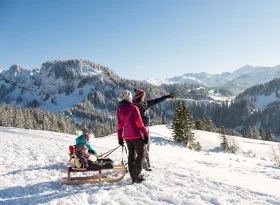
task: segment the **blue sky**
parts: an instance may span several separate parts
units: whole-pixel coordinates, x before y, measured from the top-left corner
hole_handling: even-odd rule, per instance
[[[216,73],[232,71],[246,64],[265,66],[272,66],[280,64],[279,52],[280,44],[280,1],[276,0],[230,0],[134,0],[90,0],[86,1],[68,0],[0,0],[0,68],[7,69],[13,64],[20,64],[27,68],[40,67],[42,63],[48,60],[80,58],[87,59],[111,68],[124,77],[136,79],[161,78],[171,77],[191,72],[203,72]]]

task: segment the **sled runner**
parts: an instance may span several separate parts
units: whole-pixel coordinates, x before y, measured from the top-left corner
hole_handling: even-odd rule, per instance
[[[92,184],[104,183],[106,183],[104,182],[111,183],[118,182],[124,178],[126,171],[127,173],[127,168],[123,162],[123,161],[119,164],[118,165],[114,164],[112,160],[108,158],[106,158],[108,155],[103,158],[97,158],[95,164],[96,166],[92,167],[89,169],[85,168],[81,168],[81,165],[78,158],[75,153],[75,146],[69,146],[70,156],[70,161],[69,161],[71,165],[68,169],[67,172],[67,177],[62,178],[62,183],[68,185]],[[84,172],[89,172],[93,174],[89,176],[71,176],[72,173],[86,173]],[[118,147],[113,150],[113,151],[117,149]]]

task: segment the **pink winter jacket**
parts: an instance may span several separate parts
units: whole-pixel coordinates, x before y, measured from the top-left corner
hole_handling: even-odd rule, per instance
[[[140,112],[138,107],[132,103],[127,101],[121,101],[119,104],[117,111],[117,115],[118,125],[117,124],[118,132],[118,138],[124,138],[125,140],[138,139],[138,138],[147,137],[148,135],[146,128],[145,128],[141,117]]]

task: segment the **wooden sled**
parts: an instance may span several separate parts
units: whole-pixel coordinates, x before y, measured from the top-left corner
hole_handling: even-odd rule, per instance
[[[123,162],[119,165],[101,166],[97,166],[95,169],[91,169],[81,168],[81,164],[79,160],[74,152],[70,147],[74,147],[73,146],[69,146],[70,153],[69,152],[70,158],[69,162],[71,166],[69,167],[68,168],[67,173],[67,177],[62,178],[62,184],[70,185],[91,184],[106,183],[104,182],[111,183],[118,182],[124,178],[126,171],[127,173],[127,168]],[[76,176],[72,177],[70,173],[83,173],[86,172],[91,172],[94,174],[90,176]],[[95,159],[91,159],[94,161],[97,160],[108,160],[113,161],[109,159],[97,159],[95,156]]]
[[[104,183],[106,183],[104,182],[111,183],[117,182],[123,179],[127,170],[125,164],[120,164],[122,165],[114,165],[113,168],[109,169],[93,170],[89,170],[82,168],[76,168],[70,167],[68,168],[67,177],[66,177],[62,179],[62,183],[68,185],[92,184]],[[77,172],[81,173],[88,172],[93,172],[95,173],[91,176],[81,176],[73,177],[72,178],[71,173],[77,173]]]

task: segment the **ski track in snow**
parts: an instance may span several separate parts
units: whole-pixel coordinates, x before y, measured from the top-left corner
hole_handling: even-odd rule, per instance
[[[151,162],[153,166],[153,172],[144,172],[146,180],[141,184],[132,184],[128,173],[123,180],[115,184],[83,185],[76,186],[62,185],[59,180],[67,174],[61,170],[66,170],[68,157],[68,146],[74,143],[75,136],[51,132],[0,127],[0,204],[60,204],[96,204],[101,205],[105,204],[120,205],[134,204],[145,205],[153,204],[157,205],[174,204],[191,204],[195,205],[220,204],[224,205],[229,204],[280,204],[280,169],[275,167],[267,150],[277,143],[237,138],[240,147],[244,152],[235,155],[218,152],[219,139],[218,134],[199,131],[195,131],[196,137],[201,143],[203,148],[202,152],[194,152],[173,141],[171,137],[171,131],[164,126],[155,126],[150,128],[152,137],[151,152]],[[98,153],[105,152],[117,146],[117,135],[111,135],[107,137],[90,139]],[[119,149],[110,156],[113,160],[120,161],[121,157],[121,149]],[[255,152],[253,157],[244,155],[247,151]],[[257,150],[249,150],[257,145]]]

